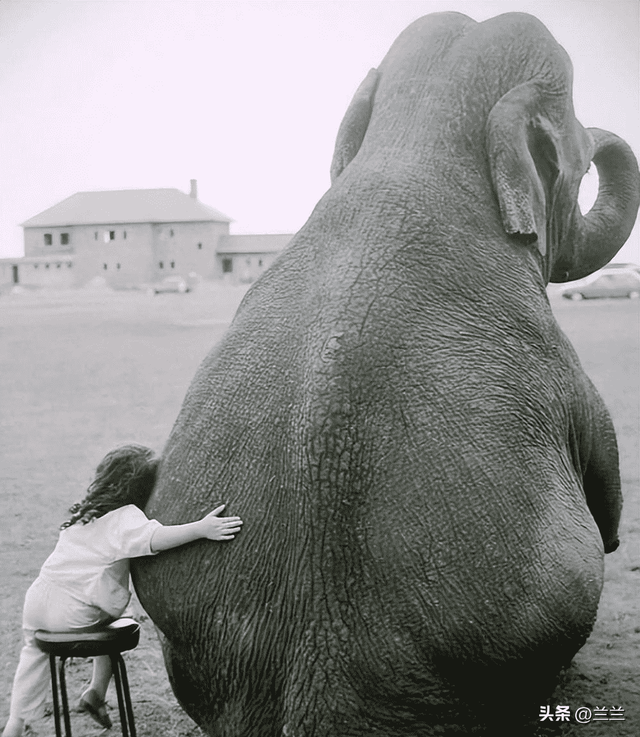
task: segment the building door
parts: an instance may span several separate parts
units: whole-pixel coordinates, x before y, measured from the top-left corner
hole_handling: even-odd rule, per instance
[[[18,284],[19,282],[19,276],[18,265],[14,264],[13,266],[12,264],[12,276],[13,284]]]

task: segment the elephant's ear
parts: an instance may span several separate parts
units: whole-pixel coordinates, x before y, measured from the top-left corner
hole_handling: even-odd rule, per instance
[[[488,117],[486,133],[486,144],[494,188],[498,198],[504,228],[507,233],[519,237],[526,243],[537,241],[537,246],[542,256],[546,256],[547,246],[546,240],[547,206],[559,174],[558,156],[551,124],[541,114],[541,90],[533,83],[525,83],[509,91],[495,104]]]
[[[330,171],[332,184],[355,156],[359,150],[368,126],[371,115],[375,93],[380,75],[376,69],[371,69],[357,90],[346,112],[339,129]]]

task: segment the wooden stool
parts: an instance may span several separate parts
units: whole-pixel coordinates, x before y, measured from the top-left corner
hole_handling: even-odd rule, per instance
[[[59,688],[61,697],[66,737],[72,737],[71,732],[69,708],[64,668],[66,659],[70,657],[88,658],[97,656],[108,655],[111,661],[118,699],[121,726],[123,737],[136,737],[134,719],[125,664],[121,653],[133,649],[138,645],[140,634],[140,625],[132,619],[123,618],[95,631],[83,631],[51,632],[39,629],[35,634],[36,645],[44,652],[49,653],[56,737],[62,737],[58,696],[58,679],[56,673],[56,657],[60,658],[59,669]]]

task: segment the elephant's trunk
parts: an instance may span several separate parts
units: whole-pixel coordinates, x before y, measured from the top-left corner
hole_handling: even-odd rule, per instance
[[[586,216],[582,216],[577,205],[573,231],[566,242],[561,245],[560,252],[554,263],[551,278],[551,282],[564,282],[579,279],[606,265],[624,244],[632,231],[640,202],[640,175],[635,157],[629,146],[620,138],[612,133],[595,128],[589,129],[594,142],[595,150],[592,160],[596,166],[599,177],[599,188],[596,202]]]

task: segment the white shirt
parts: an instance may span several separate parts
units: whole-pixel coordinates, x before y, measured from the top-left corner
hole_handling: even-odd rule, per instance
[[[162,525],[156,520],[150,520],[136,505],[125,505],[85,524],[79,521],[61,531],[57,545],[42,567],[40,577],[62,588],[82,602],[98,607],[112,616],[118,617],[126,607],[131,595],[129,587],[129,559],[153,554],[150,546],[153,533]]]

